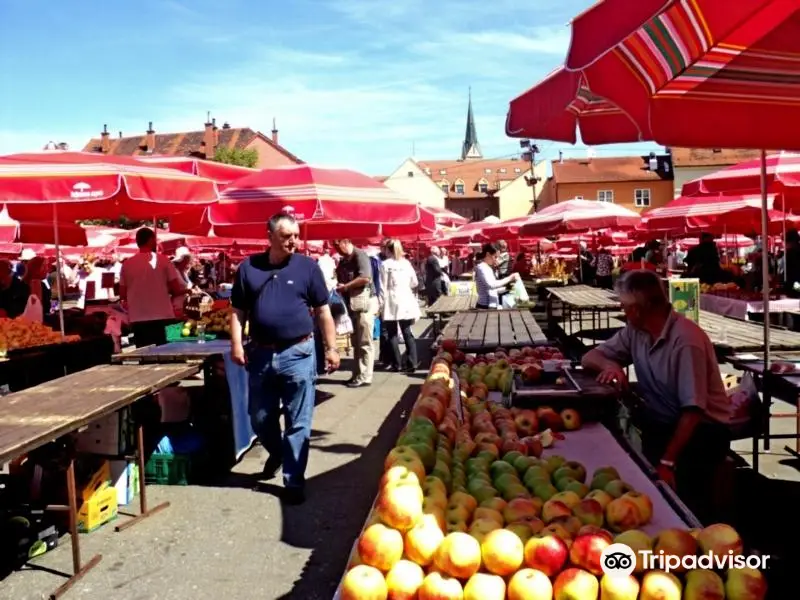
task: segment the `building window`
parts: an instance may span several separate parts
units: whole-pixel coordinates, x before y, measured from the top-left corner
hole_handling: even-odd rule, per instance
[[[604,202],[608,202],[613,203],[614,201],[614,194],[613,190],[598,190],[598,201]]]
[[[426,175],[430,176],[431,174],[431,169],[426,167],[424,170],[426,174]]]
[[[465,193],[465,187],[463,183],[456,183],[455,188],[456,193],[462,195]]]
[[[449,191],[450,185],[449,187],[449,182],[445,180],[443,180],[439,183],[441,188],[444,193],[448,193]]]
[[[445,169],[441,169],[439,172],[440,175],[446,175],[446,171]]]
[[[488,181],[485,179],[481,179],[478,184],[478,188],[481,194],[482,193],[488,193]]]
[[[635,207],[649,207],[651,203],[651,193],[650,189],[636,189],[634,193],[635,199]]]
[[[517,167],[515,169],[514,167],[514,172],[518,174],[522,172],[521,168]]]
[[[499,173],[504,174],[506,173],[507,169],[505,168],[500,168],[499,171]]]
[[[408,177],[412,177],[414,176],[414,172],[412,171],[408,171],[407,174]]]
[[[491,168],[487,168],[484,170],[485,174],[491,174],[492,172]]]
[[[579,200],[584,200],[584,196],[575,196],[574,199]]]
[[[481,219],[481,214],[480,209],[474,208],[476,209],[472,209],[472,220],[475,221],[480,221]]]

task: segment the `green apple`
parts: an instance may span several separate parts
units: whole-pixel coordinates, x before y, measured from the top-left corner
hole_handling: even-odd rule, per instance
[[[635,491],[633,487],[629,484],[621,480],[617,479],[607,484],[604,489],[606,492],[615,498],[619,498],[626,493],[631,491]]]
[[[595,474],[590,483],[590,488],[594,490],[603,490],[610,483],[618,479],[617,477],[610,473],[598,473],[600,474]]]
[[[517,459],[524,457],[524,455],[518,451],[510,451],[503,456],[502,460],[512,465],[514,465]]]
[[[496,461],[491,464],[490,468],[490,472],[493,478],[495,479],[500,475],[504,473],[512,473],[516,474],[516,470],[514,466],[504,461]]]
[[[557,455],[552,455],[545,460],[545,465],[548,470],[551,474],[563,466],[566,461],[564,457]]]
[[[509,502],[517,498],[530,498],[531,496],[530,492],[520,483],[514,484],[512,483],[506,487],[502,495],[505,500]]]
[[[522,456],[515,460],[513,464],[519,474],[523,475],[528,469],[536,464],[536,459],[532,457]]]
[[[589,487],[584,483],[578,481],[574,481],[569,483],[562,491],[569,491],[574,493],[580,497],[580,498],[584,498],[589,492]]]
[[[540,482],[539,484],[534,486],[532,490],[533,494],[537,497],[545,501],[549,500],[559,492],[552,484],[545,482]]]

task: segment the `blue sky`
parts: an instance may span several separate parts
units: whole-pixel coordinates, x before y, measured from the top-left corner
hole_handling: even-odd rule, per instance
[[[208,111],[221,122],[268,131],[275,116],[283,145],[308,162],[331,166],[344,166],[373,174],[388,174],[413,152],[418,159],[457,159],[463,139],[468,89],[471,85],[479,140],[486,158],[507,157],[519,152],[518,141],[504,136],[504,120],[509,100],[525,90],[562,62],[570,39],[569,19],[591,4],[591,0],[212,0],[0,0],[0,153],[41,149],[48,141],[65,141],[79,149],[107,123],[112,133],[140,134],[151,120],[157,132],[200,129]],[[549,159],[563,149],[565,157],[585,156],[586,149],[543,142],[539,145]],[[654,145],[597,148],[598,156],[649,151]]]

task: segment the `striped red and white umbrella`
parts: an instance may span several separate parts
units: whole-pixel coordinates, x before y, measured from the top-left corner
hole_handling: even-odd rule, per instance
[[[420,206],[374,179],[355,171],[319,168],[308,165],[295,165],[264,170],[236,181],[226,188],[219,201],[208,209],[208,220],[215,233],[223,237],[263,237],[268,218],[280,212],[291,214],[301,222],[303,237],[310,239],[356,238],[402,235],[435,231],[436,225],[432,213],[421,210]]]
[[[650,232],[683,232],[710,227],[729,227],[732,233],[743,224],[752,229],[760,218],[762,201],[759,195],[720,195],[696,197],[683,196],[662,207],[651,209],[644,214],[640,228]],[[768,209],[772,208],[775,197],[772,195],[768,197]]]
[[[761,159],[739,163],[720,170],[708,175],[688,182],[683,185],[682,192],[683,196],[697,196],[715,194],[733,194],[754,193],[761,188],[761,174],[762,170]],[[800,154],[790,153],[779,153],[766,156],[767,191],[786,196],[788,206],[800,206]]]
[[[178,170],[185,173],[194,175],[215,181],[221,189],[236,180],[256,173],[260,170],[246,167],[189,157],[173,156],[143,156],[136,159],[148,165]]]
[[[592,232],[607,229],[622,230],[635,228],[641,220],[641,216],[637,213],[622,206],[607,202],[588,200],[567,200],[547,207],[529,218],[526,223],[519,227],[519,235],[523,237],[548,236],[570,233]]]
[[[147,165],[133,158],[76,152],[44,152],[38,153],[9,155],[0,157],[0,195],[12,218],[24,221],[39,221],[52,219],[52,208],[56,208],[58,220],[69,221],[81,219],[118,218],[122,215],[134,220],[167,216],[180,211],[208,205],[218,199],[217,185],[213,181],[173,170]]]

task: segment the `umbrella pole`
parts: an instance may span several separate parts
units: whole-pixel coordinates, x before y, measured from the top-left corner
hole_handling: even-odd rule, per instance
[[[769,303],[770,289],[768,248],[766,242],[768,238],[767,185],[766,151],[761,149],[761,171],[760,175],[761,187],[761,195],[762,205],[761,209],[762,241],[762,266],[764,314],[764,371],[766,372],[770,366],[770,324]]]
[[[786,269],[786,232],[786,217],[785,206],[781,206],[784,208],[783,215],[782,227],[783,237],[783,249],[784,255],[783,260],[784,282],[785,284],[788,280],[788,272]]]
[[[57,206],[54,202],[52,211],[53,215],[53,220],[54,238],[56,254],[56,284],[58,291],[58,307],[60,331],[63,339],[65,333],[65,326],[63,309],[64,291],[62,286],[61,269],[61,258],[58,228]]]

